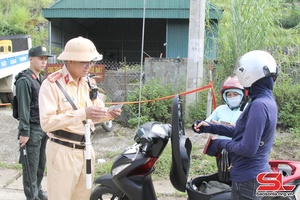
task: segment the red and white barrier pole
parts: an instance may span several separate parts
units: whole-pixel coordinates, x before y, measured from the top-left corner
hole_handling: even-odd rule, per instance
[[[90,137],[91,133],[90,130],[90,126],[87,122],[85,125],[85,136],[86,144],[85,142],[86,148],[86,187],[87,189],[91,189],[92,187],[92,183],[91,166],[91,144]]]

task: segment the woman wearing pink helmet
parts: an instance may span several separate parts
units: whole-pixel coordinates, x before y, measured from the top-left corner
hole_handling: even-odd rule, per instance
[[[237,77],[238,76],[231,77],[230,75],[224,82],[221,90],[221,94],[223,99],[226,104],[221,105],[216,108],[213,112],[205,121],[214,123],[214,124],[235,125],[235,123],[238,118],[242,112],[241,105],[243,104],[244,94],[244,89],[242,85],[240,83]]]

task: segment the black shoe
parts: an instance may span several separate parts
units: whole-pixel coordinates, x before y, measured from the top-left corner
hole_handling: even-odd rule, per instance
[[[48,200],[48,198],[47,193],[42,190],[40,190],[38,194],[38,198],[41,200]]]

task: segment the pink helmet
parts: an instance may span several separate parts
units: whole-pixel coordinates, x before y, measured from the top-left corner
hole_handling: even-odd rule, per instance
[[[230,109],[235,109],[240,107],[242,103],[244,96],[244,88],[240,83],[236,75],[233,77],[229,77],[225,80],[221,90],[221,95],[223,99]],[[239,99],[235,99],[235,100],[227,98],[227,97],[226,93],[231,91],[231,92],[235,92],[239,94]],[[230,102],[232,101],[236,101],[237,102]],[[231,101],[229,101],[230,99]]]
[[[235,77],[229,77],[224,81],[221,91],[222,96],[223,95],[224,91],[228,89],[239,89],[243,91],[244,89],[244,88],[240,83],[237,77],[238,76],[233,76]]]

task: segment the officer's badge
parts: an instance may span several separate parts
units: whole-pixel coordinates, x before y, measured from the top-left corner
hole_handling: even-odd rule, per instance
[[[68,84],[69,80],[70,81],[68,73],[64,78],[66,84]]]

